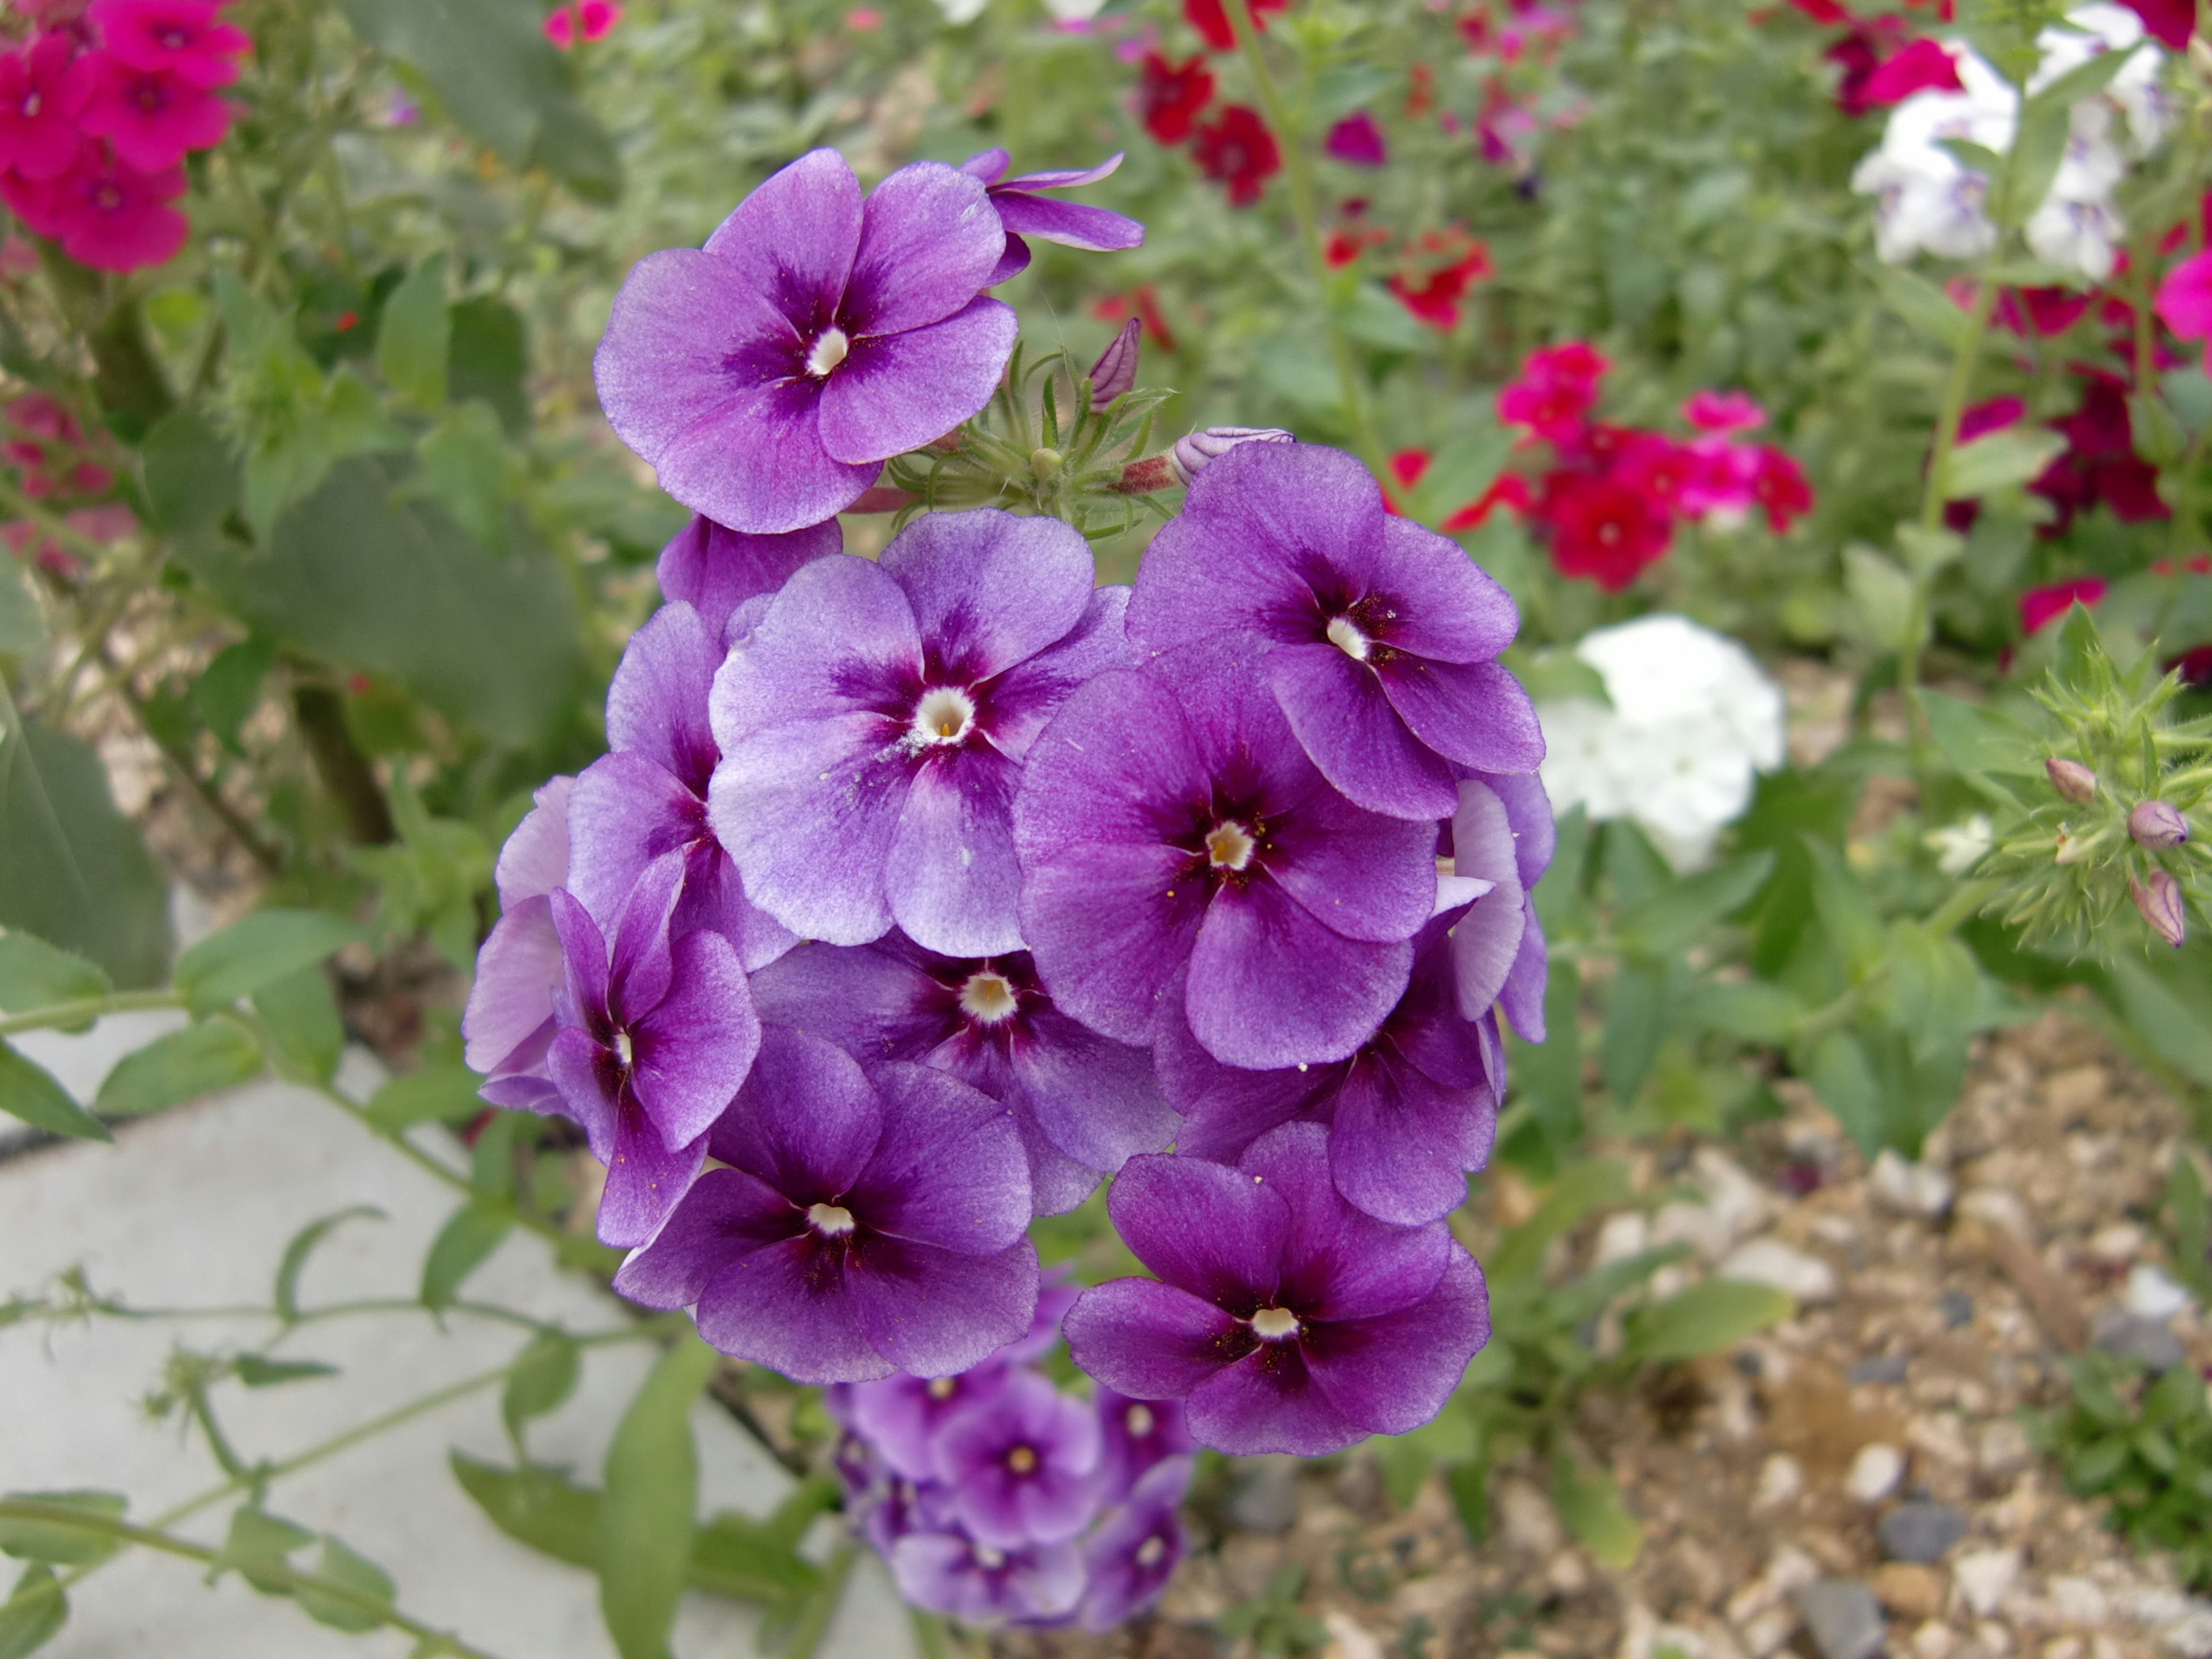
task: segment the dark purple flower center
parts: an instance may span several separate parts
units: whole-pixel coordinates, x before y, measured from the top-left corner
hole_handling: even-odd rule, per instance
[[[1389,626],[1400,614],[1393,604],[1382,596],[1369,593],[1354,599],[1334,599],[1317,593],[1315,617],[1316,639],[1337,647],[1355,660],[1376,666],[1397,654],[1387,642]]]
[[[139,77],[133,83],[127,100],[142,112],[148,115],[157,114],[166,108],[169,101],[167,90],[160,81],[152,77]]]

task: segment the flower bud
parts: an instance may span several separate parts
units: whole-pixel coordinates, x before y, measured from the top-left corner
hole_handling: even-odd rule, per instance
[[[2063,826],[2056,835],[2054,848],[2054,862],[2062,866],[2080,863],[2088,857],[2094,843],[2091,837],[2075,836]]]
[[[2165,870],[2153,870],[2146,881],[2139,884],[2131,874],[2128,879],[2130,896],[2146,923],[2170,946],[2179,948],[2184,942],[2185,926],[2182,894],[2176,878]]]
[[[2097,786],[2096,775],[2079,762],[2053,757],[2045,760],[2046,773],[2055,791],[2066,799],[2079,804],[2087,804],[2094,799]]]
[[[2187,821],[2172,805],[2160,800],[2146,800],[2136,805],[2130,812],[2127,821],[2128,832],[2138,844],[2151,850],[2166,850],[2179,846],[2190,839]]]
[[[1294,434],[1283,429],[1217,427],[1190,434],[1178,440],[1170,450],[1171,464],[1178,481],[1188,488],[1207,465],[1235,447],[1248,442],[1295,442]]]
[[[1091,368],[1089,376],[1092,389],[1090,407],[1093,414],[1102,413],[1119,397],[1133,387],[1137,371],[1141,325],[1138,319],[1131,318]]]
[[[1030,467],[1034,477],[1041,483],[1049,480],[1059,470],[1063,458],[1059,452],[1048,447],[1041,447],[1033,450],[1029,459]]]

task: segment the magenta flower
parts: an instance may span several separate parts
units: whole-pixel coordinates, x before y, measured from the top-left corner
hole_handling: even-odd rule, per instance
[[[34,234],[57,239],[69,258],[94,269],[121,272],[164,264],[181,249],[191,228],[185,215],[165,204],[185,193],[184,168],[174,165],[150,173],[123,164],[103,144],[86,143],[68,171],[45,185],[0,177],[0,194]]]
[[[1388,159],[1387,142],[1380,127],[1370,112],[1361,109],[1333,125],[1324,141],[1324,152],[1334,159],[1349,165],[1371,168],[1384,167]]]
[[[2212,364],[2212,248],[2208,248],[2171,267],[2160,282],[2154,302],[2155,312],[2179,339],[2206,341],[2205,355],[2207,364]]]
[[[121,161],[143,173],[155,173],[179,163],[188,152],[210,148],[220,143],[228,131],[230,111],[222,98],[167,69],[139,69],[108,54],[93,53],[85,59],[91,78],[91,91],[78,117],[78,126],[87,135],[106,137]]]
[[[251,50],[252,41],[244,32],[220,20],[218,0],[94,0],[87,14],[108,55],[133,69],[171,74],[191,87],[210,90],[232,84],[239,73],[236,59]]]
[[[1103,1500],[1111,1504],[1124,1502],[1146,1474],[1163,1462],[1195,1449],[1179,1401],[1144,1401],[1131,1399],[1101,1383],[1093,1383],[1092,1399],[1102,1435],[1101,1464]]]
[[[981,409],[993,393],[1017,334],[1013,311],[980,295],[1004,252],[1006,232],[981,182],[939,162],[916,162],[891,173],[866,199],[842,156],[823,148],[786,167],[743,200],[701,250],[666,249],[639,262],[619,292],[593,368],[602,406],[621,439],[657,470],[662,487],[678,501],[729,528],[750,532],[787,532],[819,522],[848,507],[875,478],[882,461],[941,436]]]
[[[1002,1551],[951,1531],[912,1531],[899,1538],[890,1554],[890,1566],[901,1597],[909,1604],[985,1627],[1012,1622],[1037,1623],[1054,1621],[1073,1611],[1083,1594],[1085,1582],[1082,1559],[1075,1545],[1065,1542]]]
[[[665,599],[684,601],[697,611],[714,641],[727,642],[726,628],[734,612],[747,601],[771,596],[796,569],[816,558],[843,550],[842,528],[836,518],[785,535],[754,535],[735,532],[695,514],[689,524],[668,543],[659,556],[655,575]]]
[[[1039,1215],[1073,1210],[1132,1154],[1164,1151],[1176,1133],[1177,1115],[1161,1099],[1149,1054],[1096,1033],[1054,1007],[1025,951],[985,958],[953,958],[925,951],[896,931],[868,946],[846,948],[815,944],[800,947],[756,978],[753,994],[765,1019],[828,1037],[868,1066],[887,1060],[933,1065],[1006,1104],[1020,1130],[1030,1163],[1034,1207]]]
[[[1060,1009],[1122,1042],[1150,1042],[1164,1001],[1180,982],[1191,1031],[1215,1057],[1232,1066],[1268,1068],[1344,1059],[1365,1041],[1406,988],[1413,936],[1434,908],[1436,825],[1372,814],[1340,796],[1308,758],[1249,656],[1238,648],[1185,647],[1157,659],[1144,672],[1102,673],[1068,700],[1031,753],[1013,819],[1023,871],[1020,917],[1044,984]]]
[[[848,556],[816,560],[789,578],[714,682],[712,726],[723,755],[710,788],[710,817],[754,902],[800,936],[849,945],[870,942],[896,925],[927,949],[978,958],[1021,949],[1015,911],[1019,880],[1008,815],[1029,746],[1067,694],[1099,670],[1130,659],[1121,626],[1126,591],[1093,588],[1092,557],[1081,535],[1061,521],[987,510],[921,516],[872,562]]]
[[[82,145],[76,118],[93,91],[88,74],[72,70],[75,44],[65,32],[43,35],[25,50],[0,54],[0,167],[33,182],[53,179],[69,169]]]
[[[1371,1433],[1407,1433],[1440,1411],[1490,1329],[1481,1272],[1441,1221],[1405,1229],[1380,1223],[1345,1204],[1328,1176],[1327,1132],[1316,1123],[1291,1123],[1255,1142],[1235,1169],[1192,1158],[1134,1158],[1109,1190],[1108,1212],[1118,1233],[1157,1279],[1120,1279],[1086,1291],[1064,1322],[1072,1358],[1091,1376],[1135,1399],[1182,1399],[1191,1433],[1201,1443],[1238,1456],[1273,1451],[1313,1456],[1340,1450]]]
[[[694,1307],[702,1336],[719,1349],[809,1383],[866,1381],[902,1371],[930,1377],[961,1373],[1029,1329],[1039,1289],[1036,1251],[1024,1232],[1030,1215],[1026,1168],[1015,1128],[999,1103],[927,1066],[883,1066],[871,1080],[844,1052],[823,1040],[769,1026],[757,1064],[710,1137],[714,1157],[730,1166],[701,1176],[653,1241],[624,1265],[614,1281],[620,1292],[651,1308]]]
[[[1099,1505],[1100,1432],[1095,1415],[1083,1402],[1060,1394],[1048,1379],[1033,1370],[1013,1373],[998,1396],[972,1406],[945,1424],[934,1441],[935,1474],[951,1491],[952,1513],[966,1533],[979,1542],[1005,1550],[1071,1540],[1089,1525]]]
[[[565,889],[550,895],[567,976],[560,1030],[547,1050],[547,1068],[562,1097],[559,1109],[578,1121],[610,1175],[598,1218],[601,1241],[623,1248],[647,1239],[683,1194],[706,1153],[706,1132],[730,1103],[760,1046],[760,1030],[736,952],[721,935],[703,929],[672,937],[672,922],[684,888],[684,855],[672,851],[646,867],[605,932],[590,911]]]
[[[1006,234],[1002,256],[988,280],[988,286],[1002,283],[1028,267],[1032,257],[1025,235],[1094,252],[1123,251],[1142,246],[1145,230],[1139,222],[1106,210],[1054,199],[1039,192],[1075,188],[1097,182],[1116,172],[1123,158],[1121,151],[1090,169],[1048,171],[1005,179],[1011,159],[1004,149],[995,148],[969,158],[960,171],[983,182]]]
[[[569,857],[568,813],[574,778],[557,775],[535,792],[535,804],[501,848],[494,872],[502,914],[483,944],[461,1024],[466,1065],[489,1079],[480,1092],[491,1103],[512,1109],[558,1110],[558,1093],[546,1068],[546,1054],[557,1028],[556,997],[566,977],[560,936],[553,921],[550,894],[568,880]]]
[[[1107,1632],[1160,1595],[1180,1559],[1185,1543],[1177,1513],[1194,1468],[1194,1459],[1176,1455],[1152,1468],[1135,1486],[1124,1507],[1110,1516],[1084,1545],[1085,1588],[1076,1620],[1082,1628],[1095,1632]]]
[[[1765,410],[1747,393],[1735,391],[1723,392],[1708,389],[1698,391],[1685,402],[1680,411],[1684,420],[1696,430],[1705,433],[1725,433],[1753,429],[1766,422]]]
[[[1157,649],[1229,635],[1251,638],[1267,647],[1258,670],[1309,756],[1329,781],[1362,807],[1401,817],[1435,820],[1456,805],[1454,766],[1500,773],[1533,771],[1545,750],[1529,699],[1495,657],[1512,640],[1519,620],[1512,600],[1454,542],[1384,510],[1381,489],[1359,461],[1340,452],[1307,446],[1250,443],[1223,454],[1192,484],[1182,513],[1158,532],[1139,568],[1127,622],[1131,636]]]

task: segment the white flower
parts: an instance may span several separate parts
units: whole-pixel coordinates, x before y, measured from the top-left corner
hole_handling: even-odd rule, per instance
[[[1046,9],[1057,20],[1062,22],[1086,22],[1103,9],[1105,0],[1045,0]]]
[[[963,25],[973,21],[985,10],[989,0],[936,0],[939,9],[949,22],[956,26]]]
[[[1929,847],[1936,853],[1938,867],[1946,875],[1959,876],[1968,872],[1990,849],[1994,843],[1994,826],[1987,814],[1977,813],[1956,823],[1929,832],[1924,838]]]
[[[1692,866],[1706,857],[1719,830],[1748,807],[1758,772],[1775,769],[1784,760],[1784,702],[1780,691],[1740,644],[1679,616],[1661,614],[1592,632],[1576,650],[1602,678],[1611,708],[1580,697],[1550,702],[1538,709],[1548,745],[1541,777],[1558,811],[1582,804],[1593,820],[1632,817],[1678,866]]]
[[[2069,201],[2054,193],[2030,218],[2024,231],[2032,252],[2043,260],[2079,270],[2100,283],[2109,277],[2117,260],[2116,245],[2124,235],[2124,223],[2108,200]]]

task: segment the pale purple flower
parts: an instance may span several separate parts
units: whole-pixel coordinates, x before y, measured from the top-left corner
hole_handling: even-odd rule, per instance
[[[2141,801],[2130,810],[2126,823],[2130,836],[2140,845],[2154,850],[2167,850],[2179,846],[2189,840],[2189,824],[2182,814],[2169,803],[2155,799]]]
[[[547,1067],[561,1098],[535,1109],[568,1115],[583,1127],[593,1153],[609,1170],[598,1218],[602,1242],[625,1248],[647,1239],[685,1192],[706,1154],[708,1130],[731,1102],[760,1047],[760,1030],[737,953],[720,934],[704,929],[674,936],[671,926],[684,890],[684,854],[670,852],[647,866],[605,928],[569,891],[557,888],[549,896],[565,966],[560,1027],[547,1052]]]
[[[625,1263],[614,1281],[620,1292],[649,1307],[694,1307],[702,1337],[719,1349],[809,1383],[866,1381],[902,1371],[927,1377],[960,1373],[1030,1329],[1038,1285],[1036,1252],[1024,1233],[1030,1210],[1025,1163],[1012,1122],[1000,1104],[933,1068],[891,1064],[868,1074],[830,1042],[770,1025],[763,1032],[759,1060],[710,1137],[714,1157],[730,1166],[702,1176],[653,1241]]]
[[[1257,1072],[1222,1065],[1191,1037],[1183,1021],[1163,1018],[1158,1050],[1162,1088],[1186,1115],[1177,1153],[1232,1164],[1261,1135],[1294,1119],[1329,1126],[1328,1159],[1337,1191],[1357,1209],[1399,1226],[1430,1222],[1455,1210],[1466,1198],[1466,1173],[1483,1167],[1491,1151],[1504,1079],[1503,1050],[1493,1017],[1470,1021],[1461,1014],[1455,981],[1452,932],[1468,924],[1468,911],[1459,907],[1431,921],[1414,940],[1415,959],[1407,988],[1376,1031],[1348,1060]]]
[[[926,1378],[900,1375],[852,1385],[848,1407],[851,1425],[872,1445],[891,1473],[918,1483],[936,1478],[935,1440],[947,1419],[969,1407],[994,1401],[1006,1386],[1012,1368],[996,1355],[957,1375]]]
[[[1127,615],[1130,636],[1153,649],[1239,634],[1268,647],[1260,671],[1307,751],[1332,783],[1361,806],[1407,818],[1442,818],[1457,807],[1455,768],[1505,773],[1532,771],[1544,757],[1543,739],[1529,698],[1496,659],[1518,628],[1513,600],[1453,542],[1407,519],[1385,514],[1379,485],[1354,457],[1312,446],[1246,443],[1212,460],[1190,489],[1182,512],[1158,533],[1140,563]]]
[[[1032,1370],[1015,1370],[997,1395],[972,1406],[945,1423],[933,1440],[935,1474],[951,1493],[952,1513],[970,1538],[1002,1550],[1072,1540],[1089,1525],[1099,1506],[1101,1433],[1095,1415],[1083,1402],[1062,1395],[1048,1378]]]
[[[1178,1118],[1160,1097],[1150,1053],[1101,1036],[1058,1010],[1040,984],[1029,953],[958,959],[925,951],[896,930],[866,947],[805,945],[756,977],[752,989],[763,1018],[827,1037],[869,1066],[888,1060],[935,1066],[1006,1104],[1023,1136],[1037,1214],[1059,1214],[1076,1206],[1132,1154],[1163,1151],[1173,1139]]]
[[[1076,1621],[1085,1629],[1103,1634],[1153,1601],[1164,1589],[1182,1556],[1185,1540],[1177,1514],[1194,1468],[1194,1459],[1176,1455],[1151,1468],[1136,1485],[1125,1506],[1109,1516],[1085,1544],[1085,1588]]]
[[[1075,188],[1098,182],[1117,170],[1124,156],[1121,151],[1090,169],[1047,171],[1005,179],[1011,158],[1004,149],[996,148],[971,156],[960,170],[983,183],[1006,231],[1003,252],[986,286],[1005,282],[1027,267],[1033,255],[1024,237],[1030,236],[1088,251],[1121,251],[1142,246],[1145,230],[1139,222],[1106,210],[1054,199],[1037,192]]]
[[[1389,157],[1383,132],[1370,113],[1362,109],[1340,120],[1332,126],[1324,140],[1323,151],[1334,159],[1349,165],[1370,168],[1384,167]]]
[[[895,1475],[872,1492],[860,1516],[862,1531],[872,1546],[888,1560],[900,1539],[915,1533],[940,1533],[955,1528],[949,1492],[935,1482],[917,1483]]]
[[[1064,1323],[1072,1358],[1091,1376],[1135,1399],[1182,1399],[1191,1434],[1201,1443],[1236,1455],[1278,1451],[1313,1456],[1340,1450],[1371,1433],[1403,1434],[1431,1419],[1453,1394],[1468,1362],[1489,1335],[1483,1275],[1442,1221],[1402,1229],[1376,1221],[1345,1203],[1329,1177],[1327,1131],[1316,1123],[1287,1123],[1253,1144],[1235,1169],[1189,1157],[1133,1158],[1109,1191],[1109,1214],[1118,1234],[1157,1279],[1120,1279],[1086,1291]]]
[[[787,580],[714,681],[712,726],[722,753],[710,790],[710,817],[754,902],[800,936],[847,945],[869,943],[896,925],[931,951],[979,957],[1021,949],[1015,904],[1020,881],[1008,818],[1024,755],[1066,695],[1101,669],[1133,659],[1121,626],[1127,590],[1093,588],[1093,559],[1081,534],[1060,520],[988,510],[924,515],[895,538],[878,562],[842,555],[811,562]]]
[[[2153,869],[2140,884],[2131,872],[2128,878],[2129,893],[2138,911],[2150,928],[2167,945],[2178,949],[2185,939],[2186,913],[2181,888],[2173,875],[2162,869]]]
[[[561,942],[553,921],[550,893],[567,881],[569,860],[568,812],[573,777],[555,776],[535,792],[533,805],[501,848],[494,873],[503,913],[483,944],[461,1024],[466,1065],[489,1079],[481,1093],[492,1103],[513,1109],[544,1109],[558,1097],[545,1066],[545,1054],[558,1026],[555,1001],[564,978]]]
[[[1100,1382],[1093,1384],[1092,1400],[1102,1436],[1101,1463],[1103,1501],[1115,1504],[1126,1500],[1139,1481],[1161,1462],[1195,1449],[1179,1401],[1144,1401],[1129,1398]]]
[[[1042,981],[1060,1009],[1123,1042],[1150,1042],[1164,1002],[1184,969],[1184,1012],[1200,1043],[1229,1065],[1272,1068],[1345,1058],[1366,1041],[1406,988],[1413,939],[1435,906],[1437,826],[1369,812],[1342,798],[1309,760],[1249,656],[1196,646],[1164,654],[1139,672],[1104,672],[1069,698],[1030,754],[1013,817],[1024,875],[1020,917]]]
[[[1074,1543],[1064,1542],[1002,1551],[951,1531],[912,1531],[899,1538],[890,1553],[890,1566],[901,1597],[909,1604],[981,1626],[1056,1620],[1073,1611],[1085,1586],[1082,1558]]]
[[[1534,889],[1550,863],[1555,847],[1555,826],[1547,795],[1536,773],[1464,776],[1459,783],[1459,805],[1450,823],[1447,850],[1453,855],[1455,877],[1489,884],[1451,931],[1459,1012],[1469,1020],[1488,1018],[1495,1003],[1521,1037],[1534,1043],[1545,1041],[1544,999],[1547,967],[1547,944],[1534,906]]]
[[[785,535],[755,535],[738,532],[695,513],[688,526],[667,544],[659,556],[655,575],[665,599],[687,602],[698,612],[713,639],[722,641],[732,614],[747,601],[773,593],[798,568],[812,559],[842,551],[842,526],[836,518]]]
[[[1236,427],[1215,427],[1188,434],[1177,440],[1170,451],[1170,465],[1177,482],[1187,489],[1209,464],[1237,447],[1249,444],[1295,444],[1295,434],[1282,428],[1255,428]]]
[[[1017,336],[1015,313],[981,294],[1006,247],[1006,233],[981,181],[940,162],[916,161],[889,175],[866,198],[842,155],[822,148],[787,166],[743,200],[701,249],[665,249],[638,262],[618,294],[593,366],[600,403],[618,436],[656,470],[662,488],[683,504],[735,531],[777,533],[817,524],[845,508],[874,481],[882,462],[952,430],[990,400]]]

